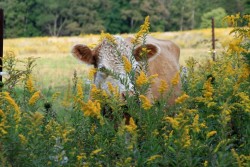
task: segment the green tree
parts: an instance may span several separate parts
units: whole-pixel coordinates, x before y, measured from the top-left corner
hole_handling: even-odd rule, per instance
[[[66,22],[64,33],[64,35],[76,35],[86,33],[99,33],[102,31],[100,30],[105,30],[105,27],[103,25],[103,21],[101,18],[101,13],[97,13],[100,11],[101,6],[101,2],[97,0],[70,0],[69,3],[69,7],[66,12],[69,19]]]
[[[226,9],[220,8],[216,8],[218,9],[211,10],[210,12],[204,13],[204,14],[201,19],[202,20],[201,24],[201,28],[210,28],[211,26],[211,18],[213,17],[214,19],[215,27],[221,28],[219,27],[225,27],[225,23],[224,25],[222,21],[223,19],[223,18],[227,16],[227,14],[225,10]]]

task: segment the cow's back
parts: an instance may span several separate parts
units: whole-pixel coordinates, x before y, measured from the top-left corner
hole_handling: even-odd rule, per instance
[[[148,61],[149,67],[149,75],[158,74],[158,77],[154,79],[154,83],[151,86],[150,96],[156,99],[160,98],[160,94],[158,90],[162,79],[168,83],[169,87],[168,89],[170,89],[171,81],[174,77],[179,71],[180,66],[179,63],[180,50],[178,46],[174,43],[168,40],[160,40],[149,36],[147,39],[147,43],[151,43],[156,45],[159,47],[159,51],[158,55]],[[181,89],[181,85],[180,80],[178,84],[178,85],[174,86],[174,90],[171,97],[170,98],[168,103],[173,104],[175,99],[180,93]]]

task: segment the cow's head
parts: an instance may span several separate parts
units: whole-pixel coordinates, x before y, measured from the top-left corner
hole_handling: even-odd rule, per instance
[[[119,80],[116,79],[105,72],[104,73],[105,69],[114,72],[120,76],[120,78],[126,77],[126,73],[123,64],[122,56],[126,56],[130,60],[132,60],[132,70],[136,70],[141,60],[141,54],[142,47],[146,47],[149,51],[147,55],[149,61],[155,57],[159,54],[159,47],[154,44],[147,43],[143,46],[138,46],[133,49],[133,45],[131,42],[131,38],[124,39],[121,37],[115,37],[115,45],[109,41],[105,39],[96,47],[94,49],[90,49],[88,46],[80,44],[75,45],[72,50],[73,56],[79,60],[87,64],[93,65],[94,67],[98,69],[95,77],[94,82],[96,86],[102,89],[108,90],[107,87],[109,81],[113,86],[118,86],[120,92],[124,92],[127,88],[122,85]],[[133,86],[130,82],[128,90],[133,91]]]

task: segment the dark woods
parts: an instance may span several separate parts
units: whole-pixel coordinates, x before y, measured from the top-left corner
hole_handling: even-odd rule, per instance
[[[224,16],[241,12],[242,14],[249,13],[250,9],[250,0],[212,0],[208,1],[200,0],[131,0],[48,0],[4,0],[0,2],[0,8],[4,9],[5,15],[5,38],[40,36],[69,36],[83,34],[100,33],[102,30],[113,34],[118,33],[124,33],[135,32],[139,26],[143,23],[144,18],[149,15],[151,19],[151,32],[158,31],[173,31],[186,30],[198,28],[205,28],[210,27],[210,19],[214,15],[216,27],[221,27],[226,25],[221,24],[221,20]]]

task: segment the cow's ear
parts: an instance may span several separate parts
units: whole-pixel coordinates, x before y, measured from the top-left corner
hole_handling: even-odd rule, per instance
[[[147,53],[147,58],[150,59],[158,55],[160,51],[159,47],[153,44],[144,44],[146,45],[142,45],[136,48],[135,47],[134,54],[135,58],[137,61],[141,61],[143,58],[143,51],[144,53],[146,48]]]
[[[95,58],[92,51],[88,46],[80,44],[75,45],[72,49],[72,55],[77,59],[88,64],[92,64],[91,65],[95,64]]]

